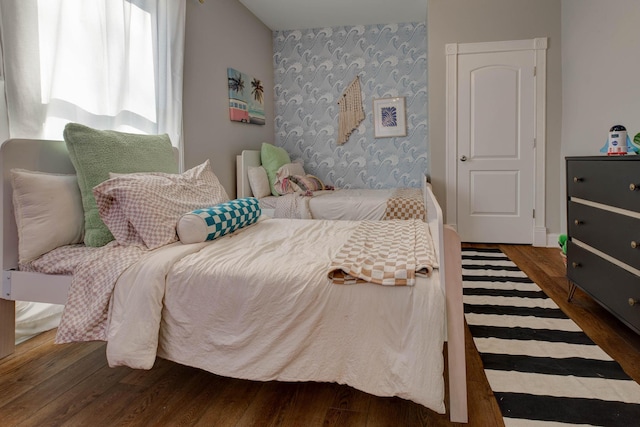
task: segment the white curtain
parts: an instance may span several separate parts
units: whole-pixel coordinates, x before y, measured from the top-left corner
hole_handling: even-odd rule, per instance
[[[5,88],[4,75],[3,68],[0,66],[0,142],[4,141],[9,138],[8,118],[6,105]],[[2,54],[1,31],[0,34],[0,65],[2,64]]]
[[[1,0],[0,5],[0,22],[9,131],[10,138],[62,139],[62,130],[67,122],[76,122],[97,128],[149,134],[168,133],[174,146],[181,146],[182,122],[182,88],[185,15],[185,0]]]

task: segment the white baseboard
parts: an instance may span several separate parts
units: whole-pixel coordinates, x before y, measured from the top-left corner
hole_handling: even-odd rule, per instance
[[[533,242],[533,246],[542,247],[547,246],[548,239],[547,238],[547,231],[546,227],[535,227],[534,230]]]
[[[533,241],[532,246],[541,247],[559,247],[558,240],[560,233],[547,233],[546,227],[536,227],[534,231],[534,237]],[[446,224],[452,228],[456,229],[456,224]]]
[[[558,239],[560,235],[560,233],[549,233],[547,236],[547,247],[555,247],[560,248],[559,244],[558,243]]]

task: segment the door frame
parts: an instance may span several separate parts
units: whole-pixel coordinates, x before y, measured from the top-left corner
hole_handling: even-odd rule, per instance
[[[458,105],[458,56],[466,54],[488,53],[521,50],[532,50],[535,54],[534,109],[535,113],[534,156],[534,179],[533,246],[547,246],[547,235],[545,205],[545,157],[546,135],[546,65],[547,37],[533,39],[492,42],[468,43],[451,43],[445,45],[446,61],[446,223],[457,230],[458,207],[457,202],[458,191],[457,180],[457,135],[458,117],[457,113]]]

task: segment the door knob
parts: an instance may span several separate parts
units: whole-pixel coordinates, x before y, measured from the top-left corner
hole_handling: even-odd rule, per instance
[[[467,157],[464,155],[463,154],[460,158],[460,161],[464,161],[463,162],[467,160]]]

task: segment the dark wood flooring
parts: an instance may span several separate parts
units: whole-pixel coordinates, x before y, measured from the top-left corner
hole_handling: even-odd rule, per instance
[[[104,343],[53,345],[54,330],[18,345],[16,353],[0,361],[0,425],[5,426],[111,426],[115,425],[150,426],[451,426],[446,415],[439,415],[418,405],[399,398],[380,398],[337,384],[311,383],[256,382],[226,378],[159,359],[152,370],[142,371],[122,367],[108,368],[106,361]],[[571,303],[566,302],[567,287],[559,249],[509,245],[465,245],[499,247],[535,281],[608,353],[620,363],[628,374],[636,380],[640,380],[640,336],[631,331],[579,290]],[[503,426],[499,409],[486,380],[480,359],[471,339],[467,332],[467,368],[470,426]]]

